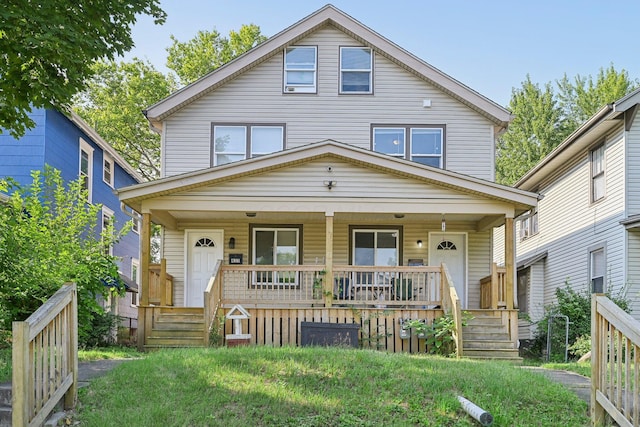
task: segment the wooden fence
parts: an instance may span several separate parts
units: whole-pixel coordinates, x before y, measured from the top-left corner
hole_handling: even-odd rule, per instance
[[[26,320],[21,322],[13,322],[13,343],[12,356],[13,366],[12,389],[12,426],[17,427],[42,425],[57,403],[64,397],[64,409],[72,409],[75,405],[77,394],[77,374],[78,370],[77,351],[78,344],[77,327],[77,289],[75,284],[66,284]]]
[[[592,425],[604,425],[606,412],[619,426],[640,426],[640,323],[625,312],[603,294],[596,294],[592,296],[591,331],[592,346],[591,361],[592,366],[591,383],[591,409]]]

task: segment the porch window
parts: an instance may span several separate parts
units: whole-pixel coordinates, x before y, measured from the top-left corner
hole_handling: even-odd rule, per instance
[[[605,269],[606,261],[605,248],[603,247],[589,249],[589,266],[591,289],[593,293],[605,293],[605,288],[604,282],[605,278]]]
[[[394,126],[374,125],[372,128],[372,150],[378,152],[413,161],[426,165],[440,168],[444,168],[444,126]]]
[[[370,48],[362,47],[340,47],[340,93],[362,93],[367,94],[372,93],[372,62],[373,54]]]
[[[284,93],[316,93],[317,50],[316,46],[294,46],[286,48],[284,56]]]
[[[603,144],[591,151],[591,202],[595,202],[605,197],[605,145]]]
[[[213,124],[212,166],[217,166],[267,154],[282,150],[284,147],[284,124],[280,125],[260,124],[237,125],[233,124]]]
[[[298,265],[300,258],[300,228],[253,228],[253,261],[255,265],[275,266],[273,265],[287,266]],[[255,273],[254,284],[297,284],[297,276],[295,271],[264,271]]]
[[[400,231],[396,229],[352,229],[352,264],[362,266],[398,266],[399,252]],[[353,278],[353,290],[366,289],[382,293],[390,290],[392,283],[392,277],[384,273],[362,272],[356,272]]]

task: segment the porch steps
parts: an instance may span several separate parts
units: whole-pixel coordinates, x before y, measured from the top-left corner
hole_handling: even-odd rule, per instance
[[[517,343],[511,340],[509,332],[509,326],[504,324],[501,317],[495,316],[493,312],[485,313],[481,311],[472,311],[473,319],[469,320],[467,325],[463,327],[463,355],[468,358],[475,359],[488,359],[509,361],[515,363],[521,363],[522,359],[519,355]]]
[[[10,383],[6,384],[0,384],[0,427],[6,427],[11,426],[12,422],[12,418],[11,397],[12,396],[11,385]]]
[[[199,347],[204,347],[204,315],[202,309],[185,310],[183,309],[179,311],[173,311],[169,310],[162,312],[154,318],[152,329],[146,337],[145,349],[150,350],[162,348]]]

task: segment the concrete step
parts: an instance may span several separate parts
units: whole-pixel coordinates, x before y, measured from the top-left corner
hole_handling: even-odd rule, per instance
[[[11,427],[12,423],[12,412],[10,408],[0,407],[0,427]]]

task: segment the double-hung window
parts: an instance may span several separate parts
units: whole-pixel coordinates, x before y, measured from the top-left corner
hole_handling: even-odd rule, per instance
[[[114,161],[111,157],[104,153],[103,162],[103,181],[111,187],[114,187]]]
[[[81,138],[80,141],[79,175],[79,177],[82,180],[82,184],[87,193],[87,201],[91,204],[92,196],[93,152],[94,151],[90,144]]]
[[[300,260],[300,245],[301,227],[297,226],[295,227],[254,227],[252,232],[253,246],[253,252],[252,256],[254,265],[277,266],[291,266],[298,265]],[[277,271],[270,270],[266,271],[255,271],[253,283],[257,285],[277,284],[282,286],[287,285],[297,285],[297,273],[291,270],[283,271]]]
[[[605,281],[605,274],[606,256],[604,247],[599,247],[597,248],[591,248],[589,252],[589,276],[592,292],[597,293],[601,293],[605,292],[604,279]]]
[[[369,94],[373,92],[372,70],[373,66],[373,54],[371,49],[364,47],[340,47],[340,93],[358,93]]]
[[[538,214],[537,210],[533,210],[524,215],[520,221],[520,228],[519,232],[521,241],[526,239],[538,233]]]
[[[314,46],[293,46],[285,49],[284,58],[284,93],[316,93],[317,48]]]
[[[114,212],[103,205],[102,210],[102,235],[103,239],[107,239],[107,244],[104,249],[105,255],[113,256],[113,246],[111,243],[114,223],[113,222]]]
[[[390,155],[396,157],[414,161],[426,165],[440,168],[444,168],[444,126],[396,126],[374,125],[372,128],[372,150],[378,152]]]
[[[220,124],[213,124],[213,130],[212,159],[212,166],[217,166],[249,158],[260,156],[282,150],[284,147],[284,142],[285,128],[284,124],[280,125],[260,124],[250,125]]]
[[[591,151],[591,202],[595,202],[605,197],[605,145],[603,144]]]

